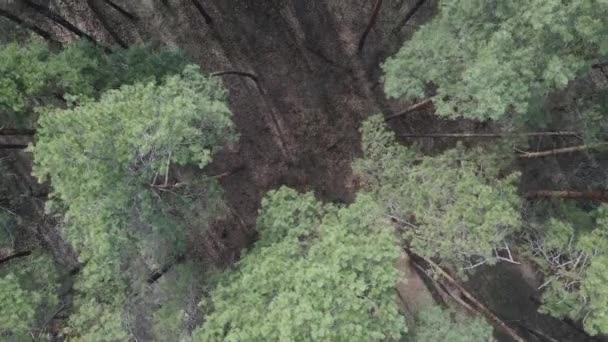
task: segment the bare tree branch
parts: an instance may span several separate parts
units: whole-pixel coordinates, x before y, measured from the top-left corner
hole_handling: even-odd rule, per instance
[[[364,47],[365,43],[367,37],[371,31],[377,20],[378,15],[382,6],[382,0],[377,0],[374,7],[372,14],[364,32],[361,37],[358,44],[357,53],[361,53]]]
[[[259,82],[258,78],[255,74],[247,72],[241,71],[227,70],[229,71],[224,71],[214,72],[210,74],[210,76],[215,77],[227,75],[235,75],[247,77],[251,79],[255,82],[257,83]]]
[[[212,77],[217,77],[229,75],[234,75],[239,76],[246,77],[254,81],[260,93],[264,94],[263,88],[261,86],[258,76],[252,73],[248,72],[232,70],[226,70],[228,71],[224,71],[214,72],[209,75]]]

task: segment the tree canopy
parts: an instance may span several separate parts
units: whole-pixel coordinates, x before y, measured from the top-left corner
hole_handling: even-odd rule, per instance
[[[124,302],[129,283],[142,275],[124,273],[124,268],[136,257],[149,256],[144,239],[149,238],[165,241],[172,256],[180,252],[179,241],[184,241],[184,223],[174,211],[192,211],[192,200],[204,198],[208,211],[217,208],[219,199],[212,180],[177,184],[170,179],[171,165],[197,165],[200,169],[210,162],[212,154],[223,145],[235,139],[229,111],[224,100],[224,92],[218,82],[203,76],[195,66],[187,66],[181,74],[167,77],[160,83],[151,81],[129,85],[104,93],[99,100],[83,99],[76,106],[66,109],[52,109],[42,114],[38,122],[38,141],[33,149],[35,162],[34,173],[41,181],[50,180],[53,190],[53,206],[63,214],[67,237],[80,253],[80,259],[85,265],[78,287],[87,295],[81,304],[81,314],[72,320],[78,332],[92,330],[92,335],[81,336],[85,340],[107,340],[122,339],[126,334],[114,332],[122,325],[120,309]],[[179,201],[177,208],[165,207]],[[194,188],[199,190],[187,196]]]
[[[73,101],[77,98],[96,98],[109,89],[115,89],[125,84],[132,84],[140,81],[159,80],[165,75],[180,73],[186,64],[186,59],[180,52],[167,49],[156,51],[144,46],[127,49],[118,49],[110,54],[87,42],[80,42],[68,45],[65,49],[53,51],[46,45],[40,42],[30,42],[25,44],[13,43],[0,45],[0,58],[3,62],[0,68],[0,111],[3,119],[18,125],[33,126],[36,118],[35,108],[47,105],[59,106],[69,99]]]
[[[375,116],[366,121],[362,127],[364,158],[355,162],[355,168],[381,207],[385,208],[386,216],[400,226],[409,246],[418,254],[430,257],[437,257],[462,269],[481,263],[495,263],[499,255],[498,250],[506,249],[510,236],[522,228],[519,218],[520,202],[516,192],[517,172],[502,178],[498,177],[501,164],[491,152],[480,149],[466,150],[461,146],[436,156],[428,156],[417,159],[414,150],[398,145],[392,132],[387,129],[381,117]]]
[[[582,321],[586,330],[593,334],[608,334],[608,325],[606,305],[605,278],[604,274],[608,264],[605,252],[608,245],[608,207],[603,205],[589,213],[573,205],[556,204],[558,212],[540,221],[534,220],[528,238],[528,250],[539,265],[545,276],[542,311],[558,317],[567,317]]]
[[[215,289],[212,298],[213,312],[207,317],[205,325],[194,336],[194,340],[213,341],[308,340],[350,340],[354,341],[397,340],[406,332],[405,322],[398,312],[395,300],[394,287],[399,276],[394,264],[399,254],[391,228],[368,196],[361,196],[348,207],[321,204],[310,193],[301,195],[287,187],[268,194],[263,203],[258,222],[260,239],[232,273]]]
[[[417,315],[415,327],[413,334],[410,338],[411,341],[420,342],[448,341],[461,342],[489,342],[494,341],[492,327],[482,319],[465,317],[459,316],[449,311],[436,306],[432,306],[424,309]]]
[[[593,63],[608,55],[608,44],[605,38],[608,28],[605,24],[605,19],[608,15],[608,4],[604,1],[587,1],[583,2],[559,0],[511,1],[506,2],[478,0],[473,1],[455,0],[442,0],[439,4],[439,13],[428,24],[422,25],[397,54],[386,61],[383,67],[385,74],[385,91],[390,97],[424,98],[430,95],[440,115],[451,117],[461,117],[481,120],[517,116],[521,117],[536,108],[550,92],[563,88],[572,80],[590,69]]]

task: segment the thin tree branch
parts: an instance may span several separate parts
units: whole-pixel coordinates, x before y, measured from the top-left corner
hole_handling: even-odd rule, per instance
[[[400,31],[402,27],[406,25],[409,20],[414,16],[421,7],[424,4],[425,0],[418,0],[418,1],[410,10],[401,21],[393,30],[391,34],[391,35],[395,35],[396,34]]]
[[[418,110],[424,108],[428,108],[432,106],[432,99],[428,98],[428,99],[423,100],[412,105],[400,112],[386,117],[385,120],[387,121],[407,114],[413,111]]]
[[[139,19],[137,16],[129,12],[113,2],[114,1],[108,0],[103,0],[104,2],[121,14],[132,21],[138,21]]]
[[[28,256],[31,255],[32,251],[19,251],[21,252],[17,252],[5,257],[0,258],[0,265],[12,260],[15,259]]]
[[[30,30],[49,42],[49,43],[54,44],[59,46],[61,44],[56,40],[54,39],[52,34],[33,24],[29,23],[15,15],[7,11],[0,9],[0,15],[12,21],[18,25]]]
[[[247,72],[241,71],[227,70],[229,71],[224,71],[214,72],[210,74],[210,76],[215,77],[217,77],[227,75],[236,75],[250,78],[251,79],[258,84],[259,80],[258,78],[255,74]]]
[[[191,1],[196,8],[203,17],[207,25],[211,26],[213,25],[213,21],[211,17],[206,11],[203,7],[199,0],[191,0]]]
[[[584,145],[564,148],[555,149],[546,151],[534,152],[527,152],[519,155],[519,158],[537,158],[557,155],[567,153],[578,152],[591,149],[597,149],[602,148],[608,146],[608,142],[603,142],[605,143],[600,143]]]
[[[364,32],[361,37],[358,44],[357,53],[361,53],[364,47],[367,37],[376,23],[378,15],[382,6],[382,0],[377,0],[374,7],[372,14]]]
[[[258,76],[252,73],[248,72],[233,70],[229,70],[225,71],[222,71],[214,72],[209,75],[212,77],[217,77],[229,75],[233,75],[245,77],[249,78],[255,82],[257,87],[260,92],[260,93],[264,94],[264,92],[259,81],[259,80]]]
[[[565,199],[571,199],[590,200],[602,202],[608,202],[608,191],[591,191],[587,192],[571,191],[561,191],[543,190],[538,191],[532,191],[525,194],[526,199],[556,198]]]

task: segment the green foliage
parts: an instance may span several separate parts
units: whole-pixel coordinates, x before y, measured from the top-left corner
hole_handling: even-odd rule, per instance
[[[0,336],[25,336],[33,329],[44,323],[49,318],[49,312],[52,312],[58,303],[57,293],[58,285],[58,273],[52,260],[49,256],[37,253],[34,255],[12,260],[6,265],[0,266],[0,314]]]
[[[440,342],[444,341],[457,342],[484,342],[494,341],[493,334],[493,327],[481,318],[470,318],[461,316],[443,309],[438,306],[432,306],[422,311],[417,315],[412,335],[409,340],[417,342]]]
[[[525,0],[510,1],[460,0],[441,0],[438,15],[429,23],[422,26],[394,57],[388,59],[383,66],[386,78],[385,89],[387,94],[392,97],[420,98],[425,96],[430,83],[438,88],[432,99],[439,114],[450,117],[464,117],[474,119],[497,119],[509,114],[521,115],[527,113],[550,92],[564,88],[568,82],[590,68],[593,61],[608,55],[608,44],[605,38],[608,33],[606,22],[608,15],[608,5],[607,1]]]
[[[41,92],[46,85],[49,71],[46,67],[46,62],[49,56],[49,51],[43,44],[29,44],[21,46],[14,43],[3,46],[0,50],[0,58],[3,62],[0,66],[0,111],[5,112],[19,112],[24,110],[30,98]]]
[[[175,255],[183,247],[184,221],[179,219],[179,213],[196,210],[192,207],[201,201],[208,204],[198,210],[218,208],[219,193],[212,180],[194,181],[190,184],[171,184],[158,186],[155,181],[161,179],[168,184],[171,165],[196,165],[201,168],[210,163],[212,154],[224,144],[234,141],[235,136],[223,89],[216,80],[202,76],[196,66],[188,66],[181,74],[165,78],[161,85],[152,81],[130,85],[104,93],[99,100],[83,99],[74,108],[49,110],[40,116],[37,143],[33,150],[35,159],[34,173],[41,181],[50,180],[53,188],[54,203],[65,210],[64,220],[67,237],[79,252],[81,260],[86,263],[77,287],[88,296],[80,301],[80,312],[72,321],[73,333],[81,335],[82,340],[102,340],[100,336],[112,336],[106,340],[121,340],[121,310],[130,282],[141,276],[123,270],[137,256],[146,257],[146,243],[145,236],[156,239],[160,236],[169,242],[167,248]],[[100,316],[105,323],[100,325]]]
[[[496,249],[504,248],[507,238],[520,229],[519,210],[521,204],[516,192],[517,173],[498,179],[501,156],[480,148],[466,150],[460,145],[437,156],[422,157],[420,161],[414,157],[414,152],[397,144],[393,134],[388,131],[381,117],[375,116],[364,123],[362,127],[364,158],[355,162],[354,168],[378,202],[386,211],[387,215],[400,225],[412,249],[423,256],[441,258],[443,262],[450,263],[458,267],[466,267],[472,262],[495,263]]]
[[[574,118],[577,122],[583,126],[581,130],[585,134],[584,138],[587,143],[596,143],[601,140],[603,141],[608,130],[608,117],[606,114],[608,111],[608,88],[598,92],[592,98],[588,99],[581,104],[582,109],[579,117]]]
[[[122,306],[127,298],[122,294],[118,293],[112,298],[104,298],[107,302],[101,303],[93,298],[82,298],[77,302],[78,312],[70,316],[70,326],[65,332],[73,340],[87,342],[112,342],[125,341],[129,340],[129,336],[122,311]]]
[[[61,98],[88,97],[96,98],[106,90],[117,88],[122,85],[161,79],[164,75],[180,73],[187,64],[184,56],[177,51],[169,50],[154,51],[148,47],[134,47],[115,51],[111,54],[106,54],[102,49],[87,42],[81,42],[69,45],[64,49],[57,52],[51,52],[46,44],[38,42],[31,42],[27,44],[12,43],[0,46],[0,60],[4,61],[0,67],[0,111],[5,119],[21,125],[31,125],[36,119],[34,108],[46,105],[59,106],[63,105]]]
[[[399,252],[390,226],[380,218],[381,213],[368,196],[359,196],[355,203],[346,208],[320,204],[310,193],[301,195],[287,187],[269,194],[263,201],[258,224],[261,239],[239,264],[238,269],[228,274],[222,284],[215,289],[212,297],[214,311],[207,317],[206,324],[194,334],[194,340],[211,341],[317,340],[347,340],[351,341],[398,340],[406,331],[403,318],[399,315],[395,300],[394,287],[399,276],[394,264]]]
[[[608,207],[604,205],[589,214],[572,206],[561,206],[561,218],[551,217],[541,224],[534,224],[534,232],[530,239],[530,251],[543,271],[546,277],[542,311],[557,317],[569,317],[575,320],[582,320],[586,331],[593,335],[608,333],[608,297],[606,273],[608,268]]]
[[[206,302],[208,292],[214,283],[215,277],[199,264],[187,263],[174,266],[169,274],[164,275],[158,282],[159,287],[155,294],[154,299],[160,307],[153,313],[153,331],[157,341],[182,340],[187,338],[194,325],[200,320],[205,309],[205,304],[199,306],[199,302]]]

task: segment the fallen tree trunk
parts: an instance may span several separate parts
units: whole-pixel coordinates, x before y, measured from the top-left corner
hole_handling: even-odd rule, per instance
[[[433,100],[429,98],[416,103],[410,106],[404,110],[400,112],[386,117],[385,120],[388,121],[393,119],[407,114],[416,110],[422,109],[425,108],[429,108],[433,106],[432,101]]]
[[[480,302],[453,278],[453,277],[434,262],[428,258],[416,254],[410,251],[406,250],[415,266],[424,269],[421,263],[425,263],[439,276],[438,281],[444,280],[450,286],[443,286],[446,288],[450,287],[458,290],[458,294],[454,294],[451,290],[446,292],[457,302],[469,310],[482,315],[497,329],[508,335],[515,341],[520,342],[526,341],[503,321],[484,305]],[[463,301],[465,300],[469,303]]]
[[[513,137],[522,136],[520,137],[551,136],[578,136],[582,134],[579,132],[563,131],[558,131],[554,132],[535,132],[513,133],[442,133],[399,134],[400,137],[411,138],[492,138]]]
[[[608,143],[600,143],[583,145],[556,149],[546,151],[534,152],[526,152],[518,156],[523,159],[530,158],[537,158],[557,155],[560,154],[578,152],[593,149],[598,149],[608,147]]]

